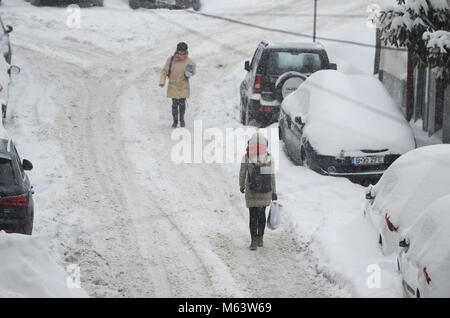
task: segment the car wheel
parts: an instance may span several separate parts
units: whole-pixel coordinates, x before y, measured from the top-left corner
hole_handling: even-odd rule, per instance
[[[8,105],[2,105],[2,118],[4,119],[6,118],[7,106]]]
[[[301,165],[307,168],[309,167],[306,156],[306,152],[303,146],[302,146],[300,151],[301,153],[300,152],[301,158]]]
[[[283,140],[283,137],[281,125],[282,124],[280,121],[278,129],[279,136],[279,140]]]
[[[253,118],[250,115],[248,107],[248,103],[246,103],[245,112],[245,123],[244,125],[248,126],[250,122]]]
[[[30,216],[27,220],[25,224],[23,229],[23,233],[27,235],[32,235],[33,227],[34,212],[33,210]]]
[[[201,9],[202,5],[200,0],[194,0],[193,4],[193,8],[195,11],[199,11]]]
[[[138,9],[140,7],[139,2],[138,0],[130,0],[129,3],[130,8],[133,9]]]
[[[421,295],[419,289],[417,289],[416,292],[416,298],[421,298]]]
[[[241,124],[245,125],[246,119],[246,115],[244,105],[242,100],[241,98],[240,107],[240,118]]]
[[[400,271],[400,265],[398,257],[397,259],[397,269],[400,274],[401,269]]]

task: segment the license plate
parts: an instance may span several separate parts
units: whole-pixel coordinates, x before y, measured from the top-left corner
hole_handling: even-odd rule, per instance
[[[365,157],[352,157],[352,164],[355,165],[376,165],[383,164],[384,162],[384,157],[382,156],[367,156]]]

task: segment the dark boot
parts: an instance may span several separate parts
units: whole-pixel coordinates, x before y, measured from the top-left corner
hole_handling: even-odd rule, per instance
[[[259,247],[263,247],[263,236],[259,236],[257,239],[258,248]]]
[[[180,120],[180,127],[185,127],[185,121],[184,120]]]
[[[251,249],[249,250],[256,250],[258,246],[258,240],[255,238],[253,238],[251,242],[251,244],[249,248]]]
[[[172,125],[172,128],[176,128],[178,123],[177,121],[174,121]]]

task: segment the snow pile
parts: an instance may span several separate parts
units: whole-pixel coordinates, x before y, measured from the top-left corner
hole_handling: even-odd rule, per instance
[[[0,230],[0,297],[62,297],[66,298],[73,297],[87,297],[87,294],[81,289],[67,287],[68,276],[50,257],[44,244],[34,237],[12,234],[6,234]]]
[[[343,150],[350,152],[365,149],[381,150],[386,149],[395,154],[402,154],[415,148],[414,138],[411,129],[393,100],[380,82],[372,76],[366,75],[348,75],[332,70],[323,70],[312,74],[283,105],[287,104],[288,110],[295,115],[308,113],[302,120],[307,122],[304,132],[313,147],[321,154],[336,156]]]
[[[408,258],[415,261],[419,264],[426,267],[432,283],[428,291],[427,297],[450,297],[450,230],[450,215],[449,211],[450,203],[450,194],[440,198],[430,205],[423,214],[412,227],[408,230],[407,235],[410,241],[410,246],[408,252]],[[421,279],[424,276],[420,275]]]
[[[417,218],[427,207],[431,203],[443,195],[450,194],[450,145],[435,145],[419,148],[404,155],[395,161],[382,177],[375,188],[375,192],[376,198],[374,203],[373,210],[382,213],[387,213],[390,217],[391,222],[395,225],[400,225],[399,231],[402,231],[411,226]]]

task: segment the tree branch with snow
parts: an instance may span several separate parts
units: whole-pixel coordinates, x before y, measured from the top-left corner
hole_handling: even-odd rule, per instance
[[[436,73],[439,80],[449,83],[450,77],[450,47],[449,43],[450,19],[450,0],[397,0],[397,5],[387,5],[376,7],[372,6],[369,11],[370,13],[369,18],[373,20],[382,31],[381,39],[386,44],[390,44],[396,47],[407,47],[409,51],[414,53],[414,64],[418,65],[431,67]]]

